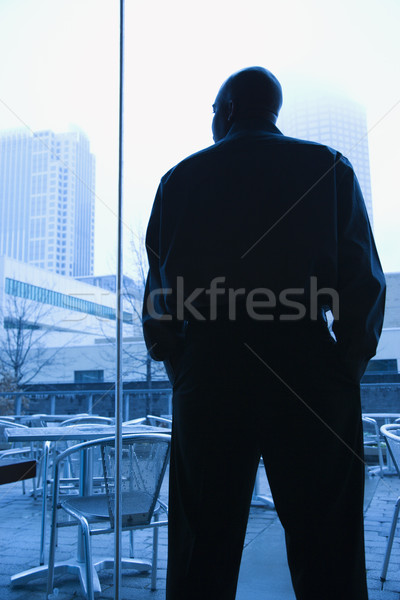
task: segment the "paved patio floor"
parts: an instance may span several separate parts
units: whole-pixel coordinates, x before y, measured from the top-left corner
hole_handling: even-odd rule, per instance
[[[5,600],[44,600],[46,596],[46,582],[43,578],[25,586],[10,586],[10,575],[38,565],[39,553],[39,531],[41,511],[41,499],[34,500],[29,494],[22,495],[21,484],[11,484],[0,487],[0,599]],[[237,600],[294,600],[285,554],[283,530],[274,510],[253,506],[249,520],[237,596]],[[400,494],[400,480],[390,476],[382,479],[375,477],[366,482],[365,526],[366,552],[370,600],[400,600],[400,527],[395,539],[385,587],[382,592],[379,576],[395,501]],[[167,545],[167,528],[162,528],[160,534],[158,589],[155,593],[150,591],[150,579],[147,574],[123,576],[123,587],[121,600],[162,600],[165,596],[165,585]],[[67,600],[83,598],[75,576],[65,575],[56,579],[56,600]],[[69,528],[60,530],[56,559],[61,560],[74,556],[76,549],[76,528]],[[113,554],[113,535],[93,537],[93,555],[99,557]],[[135,535],[135,552],[137,556],[151,558],[151,533],[138,531]],[[102,571],[100,575],[102,591],[98,598],[104,600],[113,598],[113,580],[111,571]],[[128,548],[128,534],[124,534],[124,550]],[[261,492],[266,493],[267,483],[264,479]]]

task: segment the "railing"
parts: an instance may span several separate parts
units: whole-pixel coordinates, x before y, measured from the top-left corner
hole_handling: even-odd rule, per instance
[[[40,412],[51,414],[57,414],[57,404],[65,403],[66,398],[79,398],[80,410],[90,414],[96,412],[96,404],[98,407],[100,400],[111,398],[110,409],[114,399],[114,389],[102,390],[60,390],[34,391],[0,392],[0,402],[2,398],[14,403],[13,414],[17,416],[22,414],[22,410],[25,414],[34,414]],[[132,417],[131,413],[135,406],[135,401],[141,400],[146,402],[146,408],[142,413],[152,412],[152,401],[154,397],[161,399],[165,395],[165,413],[171,414],[172,410],[172,390],[167,388],[157,389],[141,388],[143,389],[131,389],[123,392],[123,416],[124,420],[128,420]],[[31,400],[35,400],[44,406],[50,407],[45,409],[33,410],[29,408],[23,411],[23,399]],[[64,407],[62,412],[69,413]],[[69,414],[73,415],[77,411],[73,411]],[[109,410],[111,416],[114,410]]]
[[[0,392],[0,403],[3,398],[9,400],[7,412],[15,415],[40,413],[55,414],[61,412],[72,415],[78,412],[84,412],[90,414],[104,414],[104,416],[113,416],[114,390],[111,386],[109,389],[86,390],[66,390],[62,389],[41,391]],[[154,412],[153,400],[164,403],[161,414],[172,414],[172,390],[168,388],[140,388],[124,390],[123,395],[123,417],[125,421],[138,416],[143,416]],[[395,395],[400,391],[400,382],[362,383],[360,388],[370,389],[388,386],[396,390]],[[36,400],[36,408],[23,408],[23,399]],[[75,400],[75,409],[65,408],[67,397]],[[108,411],[99,410],[100,401],[104,402],[107,398]],[[141,402],[145,404],[142,413],[138,414],[137,405]],[[386,412],[392,412],[387,407]],[[60,405],[64,408],[60,411]],[[373,409],[378,410],[378,406]],[[371,412],[372,408],[367,411]],[[381,412],[385,412],[384,408]]]

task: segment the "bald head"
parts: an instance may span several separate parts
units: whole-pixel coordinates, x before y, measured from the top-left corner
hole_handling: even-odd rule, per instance
[[[252,67],[237,72],[230,76],[220,89],[214,104],[213,137],[216,142],[225,136],[234,122],[238,120],[254,117],[263,117],[275,122],[282,104],[282,91],[280,83],[270,71],[261,67]]]

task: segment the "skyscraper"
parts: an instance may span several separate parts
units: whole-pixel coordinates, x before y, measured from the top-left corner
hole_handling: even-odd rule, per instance
[[[91,153],[87,137],[82,132],[75,132],[56,134],[51,131],[41,131],[31,134],[23,131],[0,132],[0,254],[31,264],[62,275],[81,276],[93,274],[94,242],[94,171],[95,159]]]
[[[335,93],[312,90],[307,96],[294,92],[287,95],[277,124],[284,134],[290,136],[322,143],[338,150],[349,159],[353,166],[361,187],[371,224],[373,223],[373,215],[370,172],[367,123],[365,109],[359,104],[344,96]]]

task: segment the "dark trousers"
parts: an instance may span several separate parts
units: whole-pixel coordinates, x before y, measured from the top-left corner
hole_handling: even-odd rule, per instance
[[[263,458],[277,512],[285,531],[288,561],[297,600],[367,600],[363,528],[363,496],[364,474],[359,386],[346,375],[335,345],[327,333],[317,324],[290,325],[263,323],[200,323],[189,325],[183,354],[178,363],[174,389],[169,511],[169,546],[167,580],[167,600],[234,600],[252,492],[259,460]]]

